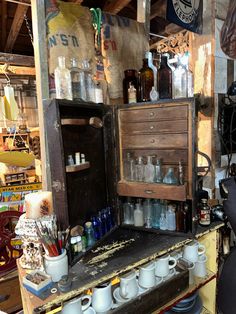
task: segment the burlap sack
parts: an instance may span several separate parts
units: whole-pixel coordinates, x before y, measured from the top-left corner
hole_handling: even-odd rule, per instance
[[[111,15],[107,13],[103,13],[102,23],[102,54],[104,58],[104,62],[105,74],[108,85],[109,97],[113,99],[123,97],[123,90],[122,83],[124,76],[124,70],[129,69],[134,69],[139,70],[142,66],[142,60],[145,55],[145,51],[149,51],[148,40],[145,34],[144,26],[136,21],[124,17]]]
[[[94,44],[94,30],[92,24],[91,14],[89,9],[80,5],[73,3],[68,3],[60,1],[54,1],[46,0],[46,12],[47,30],[47,34],[49,57],[49,75],[53,74],[58,64],[58,56],[65,56],[67,65],[70,68],[70,58],[76,57],[79,62],[85,59],[90,60],[94,62],[95,55]]]
[[[220,41],[221,47],[224,53],[230,57],[236,59],[236,2],[235,0],[231,0],[229,4],[227,15],[226,19],[221,30],[220,39]]]

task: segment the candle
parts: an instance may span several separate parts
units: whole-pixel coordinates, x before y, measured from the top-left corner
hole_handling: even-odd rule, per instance
[[[32,193],[26,195],[25,198],[25,202],[26,218],[35,219],[45,216],[50,215],[52,215],[53,211],[52,198],[52,192],[48,191],[44,191],[40,192]]]

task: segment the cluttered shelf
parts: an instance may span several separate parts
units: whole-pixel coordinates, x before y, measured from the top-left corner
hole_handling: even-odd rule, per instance
[[[67,165],[66,168],[66,172],[68,173],[80,171],[90,168],[90,164],[89,162],[85,162],[83,163],[82,163],[78,165]]]

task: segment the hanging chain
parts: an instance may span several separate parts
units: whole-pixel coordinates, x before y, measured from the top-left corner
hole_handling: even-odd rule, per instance
[[[24,18],[28,32],[32,45],[33,46],[34,46],[33,41],[33,36],[32,32],[31,27],[29,24],[29,22],[28,18],[26,14],[24,14]]]

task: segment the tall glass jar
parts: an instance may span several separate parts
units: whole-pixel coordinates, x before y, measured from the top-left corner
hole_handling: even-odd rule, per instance
[[[71,70],[72,89],[73,99],[81,99],[85,101],[86,99],[85,79],[84,73],[78,66],[78,62],[76,58],[72,58],[71,61],[71,67],[70,72]]]
[[[66,68],[65,59],[65,57],[63,56],[59,56],[58,59],[58,68],[57,66],[54,72],[55,80],[56,94],[56,98],[61,99],[65,99],[72,100],[72,87],[70,70]]]
[[[139,101],[143,102],[150,101],[150,93],[154,84],[154,76],[153,71],[148,65],[148,59],[143,59],[143,66],[140,70],[139,75],[139,83],[140,87],[139,91],[140,93],[139,97]]]
[[[168,60],[166,55],[162,55],[161,59],[161,63],[160,68],[158,72],[159,91],[159,98],[161,99],[168,98],[172,98],[172,73],[171,69],[168,64]]]
[[[124,71],[124,74],[125,76],[123,80],[123,94],[124,102],[125,104],[130,103],[129,98],[129,89],[132,88],[137,90],[138,88],[138,84],[137,71],[133,69],[128,69]]]

